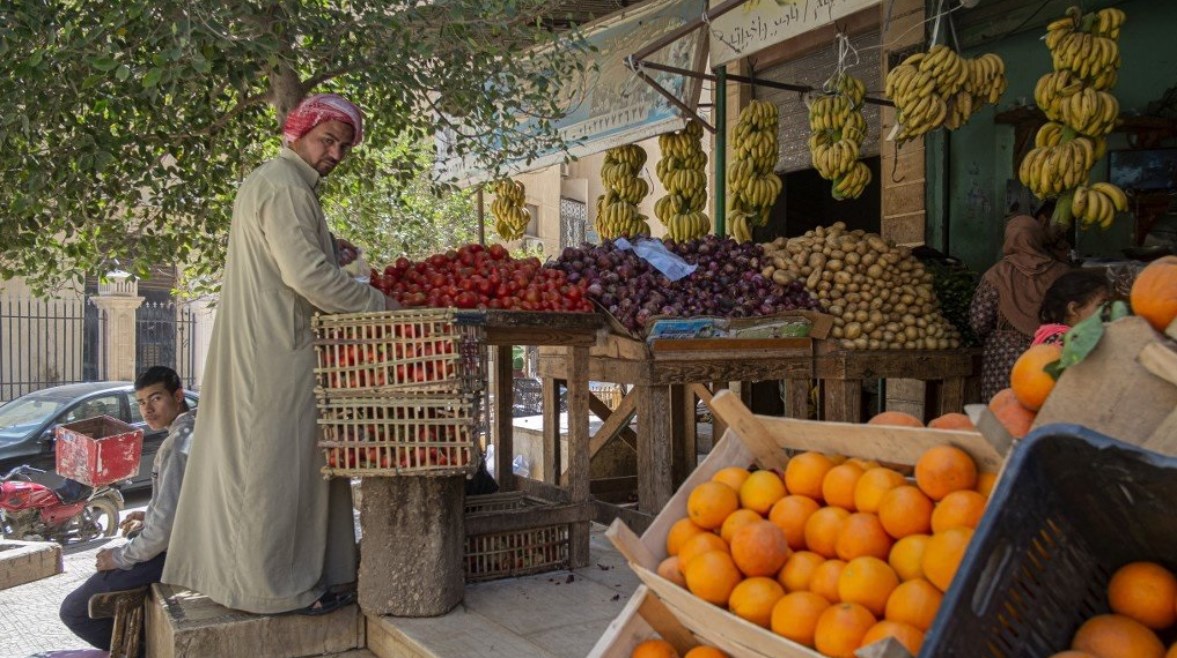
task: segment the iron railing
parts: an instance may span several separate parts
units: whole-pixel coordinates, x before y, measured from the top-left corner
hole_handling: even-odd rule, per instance
[[[100,310],[86,299],[34,299],[0,295],[0,401],[10,400],[30,392],[57,385],[101,379],[105,373],[97,346],[102,324]]]
[[[163,365],[178,371],[185,388],[190,389],[195,387],[196,361],[195,355],[196,319],[189,305],[178,305],[172,302],[145,302],[136,310],[136,372],[140,372],[151,366]]]

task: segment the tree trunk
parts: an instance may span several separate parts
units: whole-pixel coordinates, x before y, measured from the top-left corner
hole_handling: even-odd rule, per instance
[[[284,63],[280,63],[270,70],[269,79],[270,92],[268,101],[276,109],[279,127],[283,124],[288,113],[295,108],[302,99],[306,91],[296,71]]]
[[[463,476],[439,477],[406,476],[387,478],[366,478],[362,484],[361,523],[363,531],[358,582],[359,603],[365,614],[422,617],[443,615],[459,603],[464,595],[464,512],[465,480]]]

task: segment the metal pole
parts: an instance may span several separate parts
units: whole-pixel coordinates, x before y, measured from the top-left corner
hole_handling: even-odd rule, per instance
[[[485,246],[486,242],[485,221],[484,196],[484,186],[480,185],[478,189],[477,196],[478,235],[479,244]]]
[[[726,66],[721,66],[716,69],[716,76],[713,101],[715,108],[715,150],[713,154],[715,169],[714,181],[715,193],[715,235],[722,237],[726,234],[725,224],[726,216],[726,126],[727,122],[726,113],[726,81],[727,77]]]
[[[812,92],[819,89],[808,85],[786,83],[745,76],[728,74],[726,78],[731,81],[761,87],[804,93]],[[658,63],[636,61],[634,65],[653,70],[666,72],[711,81],[717,81],[720,68],[716,68],[716,76],[705,73]],[[892,101],[885,99],[870,97],[864,97],[864,103],[885,106],[895,106]]]

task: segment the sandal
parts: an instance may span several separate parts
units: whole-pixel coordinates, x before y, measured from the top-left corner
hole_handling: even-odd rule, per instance
[[[354,592],[327,592],[320,597],[317,601],[304,608],[293,611],[293,613],[310,616],[314,616],[327,614],[347,605],[354,603],[356,597]]]

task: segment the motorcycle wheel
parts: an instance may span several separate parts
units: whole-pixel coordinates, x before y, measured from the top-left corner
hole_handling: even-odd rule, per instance
[[[97,498],[90,502],[87,508],[90,521],[97,529],[96,537],[112,537],[117,533],[119,525],[119,511],[117,507],[111,500],[104,498]]]

